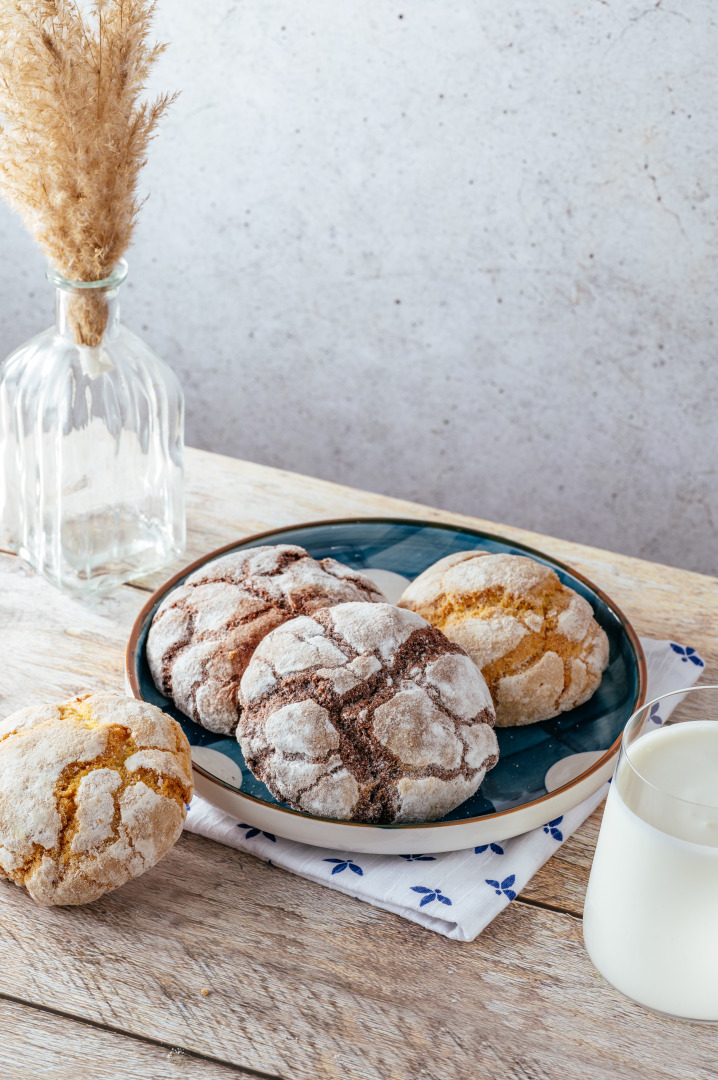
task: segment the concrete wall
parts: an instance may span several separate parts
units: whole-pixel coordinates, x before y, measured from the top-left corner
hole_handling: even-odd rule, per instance
[[[712,0],[643,4],[626,0],[538,0],[536,4],[469,0],[262,1],[164,0],[156,31],[172,43],[157,72],[157,85],[184,91],[152,149],[144,181],[151,192],[136,238],[124,300],[124,318],[179,370],[188,398],[188,443],[703,571],[718,573],[716,305],[718,33]],[[0,352],[5,352],[48,322],[51,302],[40,257],[8,211],[0,206]]]

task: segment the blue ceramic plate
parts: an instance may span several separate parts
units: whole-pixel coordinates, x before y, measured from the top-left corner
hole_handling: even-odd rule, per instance
[[[610,776],[624,724],[645,698],[645,663],[638,638],[623,615],[607,597],[581,575],[537,551],[482,532],[427,522],[389,519],[359,519],[305,525],[273,531],[221,548],[192,564],[154,593],[133,628],[127,655],[127,675],[133,695],[160,707],[180,722],[192,746],[198,791],[211,802],[256,827],[320,846],[395,852],[451,850],[492,839],[505,839],[551,819],[582,801]],[[271,543],[299,544],[317,559],[329,556],[371,576],[392,602],[396,600],[407,583],[439,559],[462,550],[476,550],[527,555],[553,568],[563,582],[587,599],[610,642],[610,660],[598,689],[588,702],[549,721],[516,728],[497,729],[501,758],[475,795],[440,822],[382,827],[329,821],[298,812],[277,801],[246,766],[237,740],[210,733],[190,720],[154,687],[144,649],[151,618],[164,597],[200,566],[231,551]]]

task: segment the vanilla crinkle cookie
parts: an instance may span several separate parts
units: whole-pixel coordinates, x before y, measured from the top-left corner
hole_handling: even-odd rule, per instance
[[[248,765],[276,796],[296,809],[331,818],[378,823],[427,821],[440,818],[476,792],[486,772],[499,758],[491,699],[482,676],[465,652],[417,615],[388,604],[348,603],[292,620],[264,637],[240,682],[242,711],[236,734]]]
[[[330,558],[314,561],[302,547],[285,545],[255,547],[220,557],[193,573],[163,601],[155,615],[147,639],[147,659],[157,688],[174,702],[181,711],[212,732],[233,734],[239,714],[238,692],[240,680],[255,649],[266,634],[293,617],[339,603],[353,601],[385,601],[385,597],[367,577]]]
[[[497,726],[515,726],[546,720],[587,701],[598,687],[610,656],[607,635],[594,619],[591,604],[573,590],[562,584],[554,570],[531,558],[507,554],[486,554],[464,551],[439,560],[414,580],[399,599],[399,606],[417,612],[467,651],[485,678],[494,700]]]
[[[152,705],[101,692],[63,704],[25,708],[0,721],[0,874],[25,887],[36,902],[46,905],[74,905],[89,902],[148,870],[169,850],[181,834],[193,786],[189,743],[178,724]]]

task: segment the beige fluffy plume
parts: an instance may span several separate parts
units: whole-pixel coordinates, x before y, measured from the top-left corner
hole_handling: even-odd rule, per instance
[[[147,0],[94,0],[83,7],[74,0],[0,0],[0,193],[20,215],[57,270],[71,280],[87,282],[106,278],[128,247],[141,204],[137,192],[138,178],[157,124],[173,98],[165,94],[150,102],[142,100],[150,70],[166,46],[150,42],[150,28],[156,4]],[[78,295],[75,337],[82,344],[98,344],[104,328],[102,298]]]

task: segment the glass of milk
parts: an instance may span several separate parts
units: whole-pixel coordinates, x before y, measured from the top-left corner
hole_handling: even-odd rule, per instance
[[[718,686],[705,686],[660,697],[642,708],[628,721],[606,806],[588,886],[584,914],[584,941],[595,967],[616,989],[645,1007],[677,1018],[718,1022]]]

